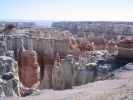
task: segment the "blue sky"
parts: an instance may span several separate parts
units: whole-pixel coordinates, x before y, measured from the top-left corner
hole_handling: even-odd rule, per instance
[[[13,19],[22,20],[63,20],[82,21],[124,21],[133,21],[133,0],[0,0],[0,19],[6,19],[15,20]]]

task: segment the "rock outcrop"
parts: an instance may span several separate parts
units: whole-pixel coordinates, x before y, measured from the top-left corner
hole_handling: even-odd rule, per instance
[[[95,50],[105,50],[106,40],[104,38],[100,37],[88,37],[87,39],[91,44],[93,42],[95,46]]]
[[[9,36],[11,35],[7,36],[6,35],[5,40],[6,40],[7,50],[11,50],[14,51],[15,60],[18,61],[18,65],[20,65],[20,57],[23,50],[24,49],[23,44],[24,44],[23,39],[22,37],[14,36]]]
[[[67,89],[72,88],[73,77],[72,79],[73,75],[73,69],[74,63],[74,59],[72,55],[68,55],[64,58],[66,59],[62,59],[61,64],[63,72],[62,70],[63,82],[62,90],[63,89]]]
[[[107,43],[105,47],[107,51],[111,54],[117,55],[118,51],[117,49],[117,45],[111,41]]]
[[[63,83],[63,78],[62,73],[63,75],[63,71],[60,61],[60,57],[58,53],[58,51],[55,58],[55,62],[54,67],[52,70],[52,85],[53,89],[60,89],[61,91]]]
[[[90,64],[82,65],[78,65],[76,69],[74,70],[73,81],[73,85],[76,86],[87,84],[89,82],[94,82],[92,81],[96,80],[97,74],[97,65],[93,63],[88,63]]]
[[[72,86],[82,85],[88,83],[88,82],[92,82],[97,79],[97,71],[98,67],[96,63],[85,63],[82,61],[78,63],[74,58],[72,55],[67,55],[64,60],[63,58],[60,62],[60,57],[57,52],[55,64],[52,72],[52,87],[55,89],[65,89],[72,88]]]
[[[17,62],[10,56],[12,55],[10,51],[10,55],[8,52],[7,55],[7,56],[0,56],[0,97],[5,97],[16,96],[20,96],[19,87],[19,80],[18,71],[18,67]],[[6,51],[5,50],[5,55],[6,55]]]
[[[118,51],[118,56],[121,57],[125,58],[129,58],[133,59],[133,49],[132,51],[133,45],[133,37],[127,37],[121,40],[117,43]]]
[[[0,55],[4,55],[7,50],[6,44],[5,41],[0,41]]]
[[[93,44],[88,41],[83,39],[77,39],[78,47],[81,51],[81,52],[88,51],[93,51],[94,49],[93,45],[91,45]]]
[[[67,55],[64,60],[63,58],[60,63],[60,58],[57,52],[56,56],[56,59],[55,64],[53,69],[52,78],[52,85],[54,89],[59,89],[63,90],[61,89],[65,90],[63,89],[68,89],[72,88],[73,76],[73,70],[74,60],[72,55]]]

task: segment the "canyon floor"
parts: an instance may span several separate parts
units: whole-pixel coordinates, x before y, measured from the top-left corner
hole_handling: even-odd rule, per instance
[[[119,79],[110,80],[96,81],[96,82],[85,84],[87,85],[77,86],[73,87],[73,89],[63,90],[58,90],[48,89],[42,90],[37,93],[32,94],[32,96],[22,97],[3,98],[0,98],[0,100],[133,100],[133,77],[130,76],[133,76],[133,72],[132,71],[128,73],[124,72],[121,73],[122,75],[119,74],[117,78]]]

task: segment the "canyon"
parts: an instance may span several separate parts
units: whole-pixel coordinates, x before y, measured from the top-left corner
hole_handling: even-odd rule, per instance
[[[26,96],[44,89],[49,89],[60,90],[71,89],[75,86],[80,86],[89,83],[93,82],[107,79],[112,78],[114,74],[112,74],[113,71],[123,66],[128,63],[133,61],[132,42],[132,37],[123,37],[118,40],[110,40],[101,36],[94,36],[94,34],[90,34],[87,36],[84,34],[80,35],[80,34],[75,35],[67,30],[60,30],[53,28],[38,28],[18,29],[11,25],[2,29],[0,36],[0,83],[0,97],[21,96]],[[126,59],[124,63],[120,59]],[[79,32],[83,33],[81,30]]]

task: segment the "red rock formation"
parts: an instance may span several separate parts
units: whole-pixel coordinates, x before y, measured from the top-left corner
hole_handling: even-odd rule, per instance
[[[43,50],[43,56],[42,54],[43,58],[43,62],[42,62],[44,66],[42,67],[44,67],[44,71],[48,71],[47,72],[50,82],[49,82],[51,85],[52,75],[52,69],[54,65],[54,50],[53,52],[54,48],[54,44],[53,46],[54,42],[52,39],[43,39],[43,44],[42,45],[44,49]]]
[[[129,58],[133,58],[133,48],[132,50],[133,46],[133,37],[127,37],[121,40],[117,43],[118,51],[118,56]]]
[[[69,41],[68,39],[60,40],[54,40],[56,39],[52,40],[53,39],[49,40],[51,39],[46,39],[44,43],[44,49],[45,47],[44,51],[44,55],[43,58],[45,70],[47,70],[50,81],[52,80],[52,70],[54,66],[55,56],[55,52],[58,52],[60,56],[61,60],[62,59],[67,55],[70,50],[70,46]]]
[[[43,74],[43,73],[47,72],[48,76],[50,81],[52,80],[52,70],[54,66],[55,57],[55,53],[58,52],[60,56],[61,59],[65,57],[68,53],[70,50],[70,48],[69,39],[63,39],[59,40],[53,39],[49,39],[45,38],[47,39],[34,38],[33,41],[33,47],[36,52],[37,50],[38,57],[38,61],[41,68],[41,75],[42,75],[41,80],[42,80],[44,75]],[[52,82],[48,82],[50,83]]]
[[[40,75],[38,74],[40,74],[39,65],[37,61],[37,55],[35,51],[31,51],[28,50],[24,51],[23,50],[21,57],[21,64],[19,72],[20,74],[19,73],[20,77],[20,80],[24,86],[29,87],[29,88],[33,86],[34,84],[38,83],[40,79]]]

